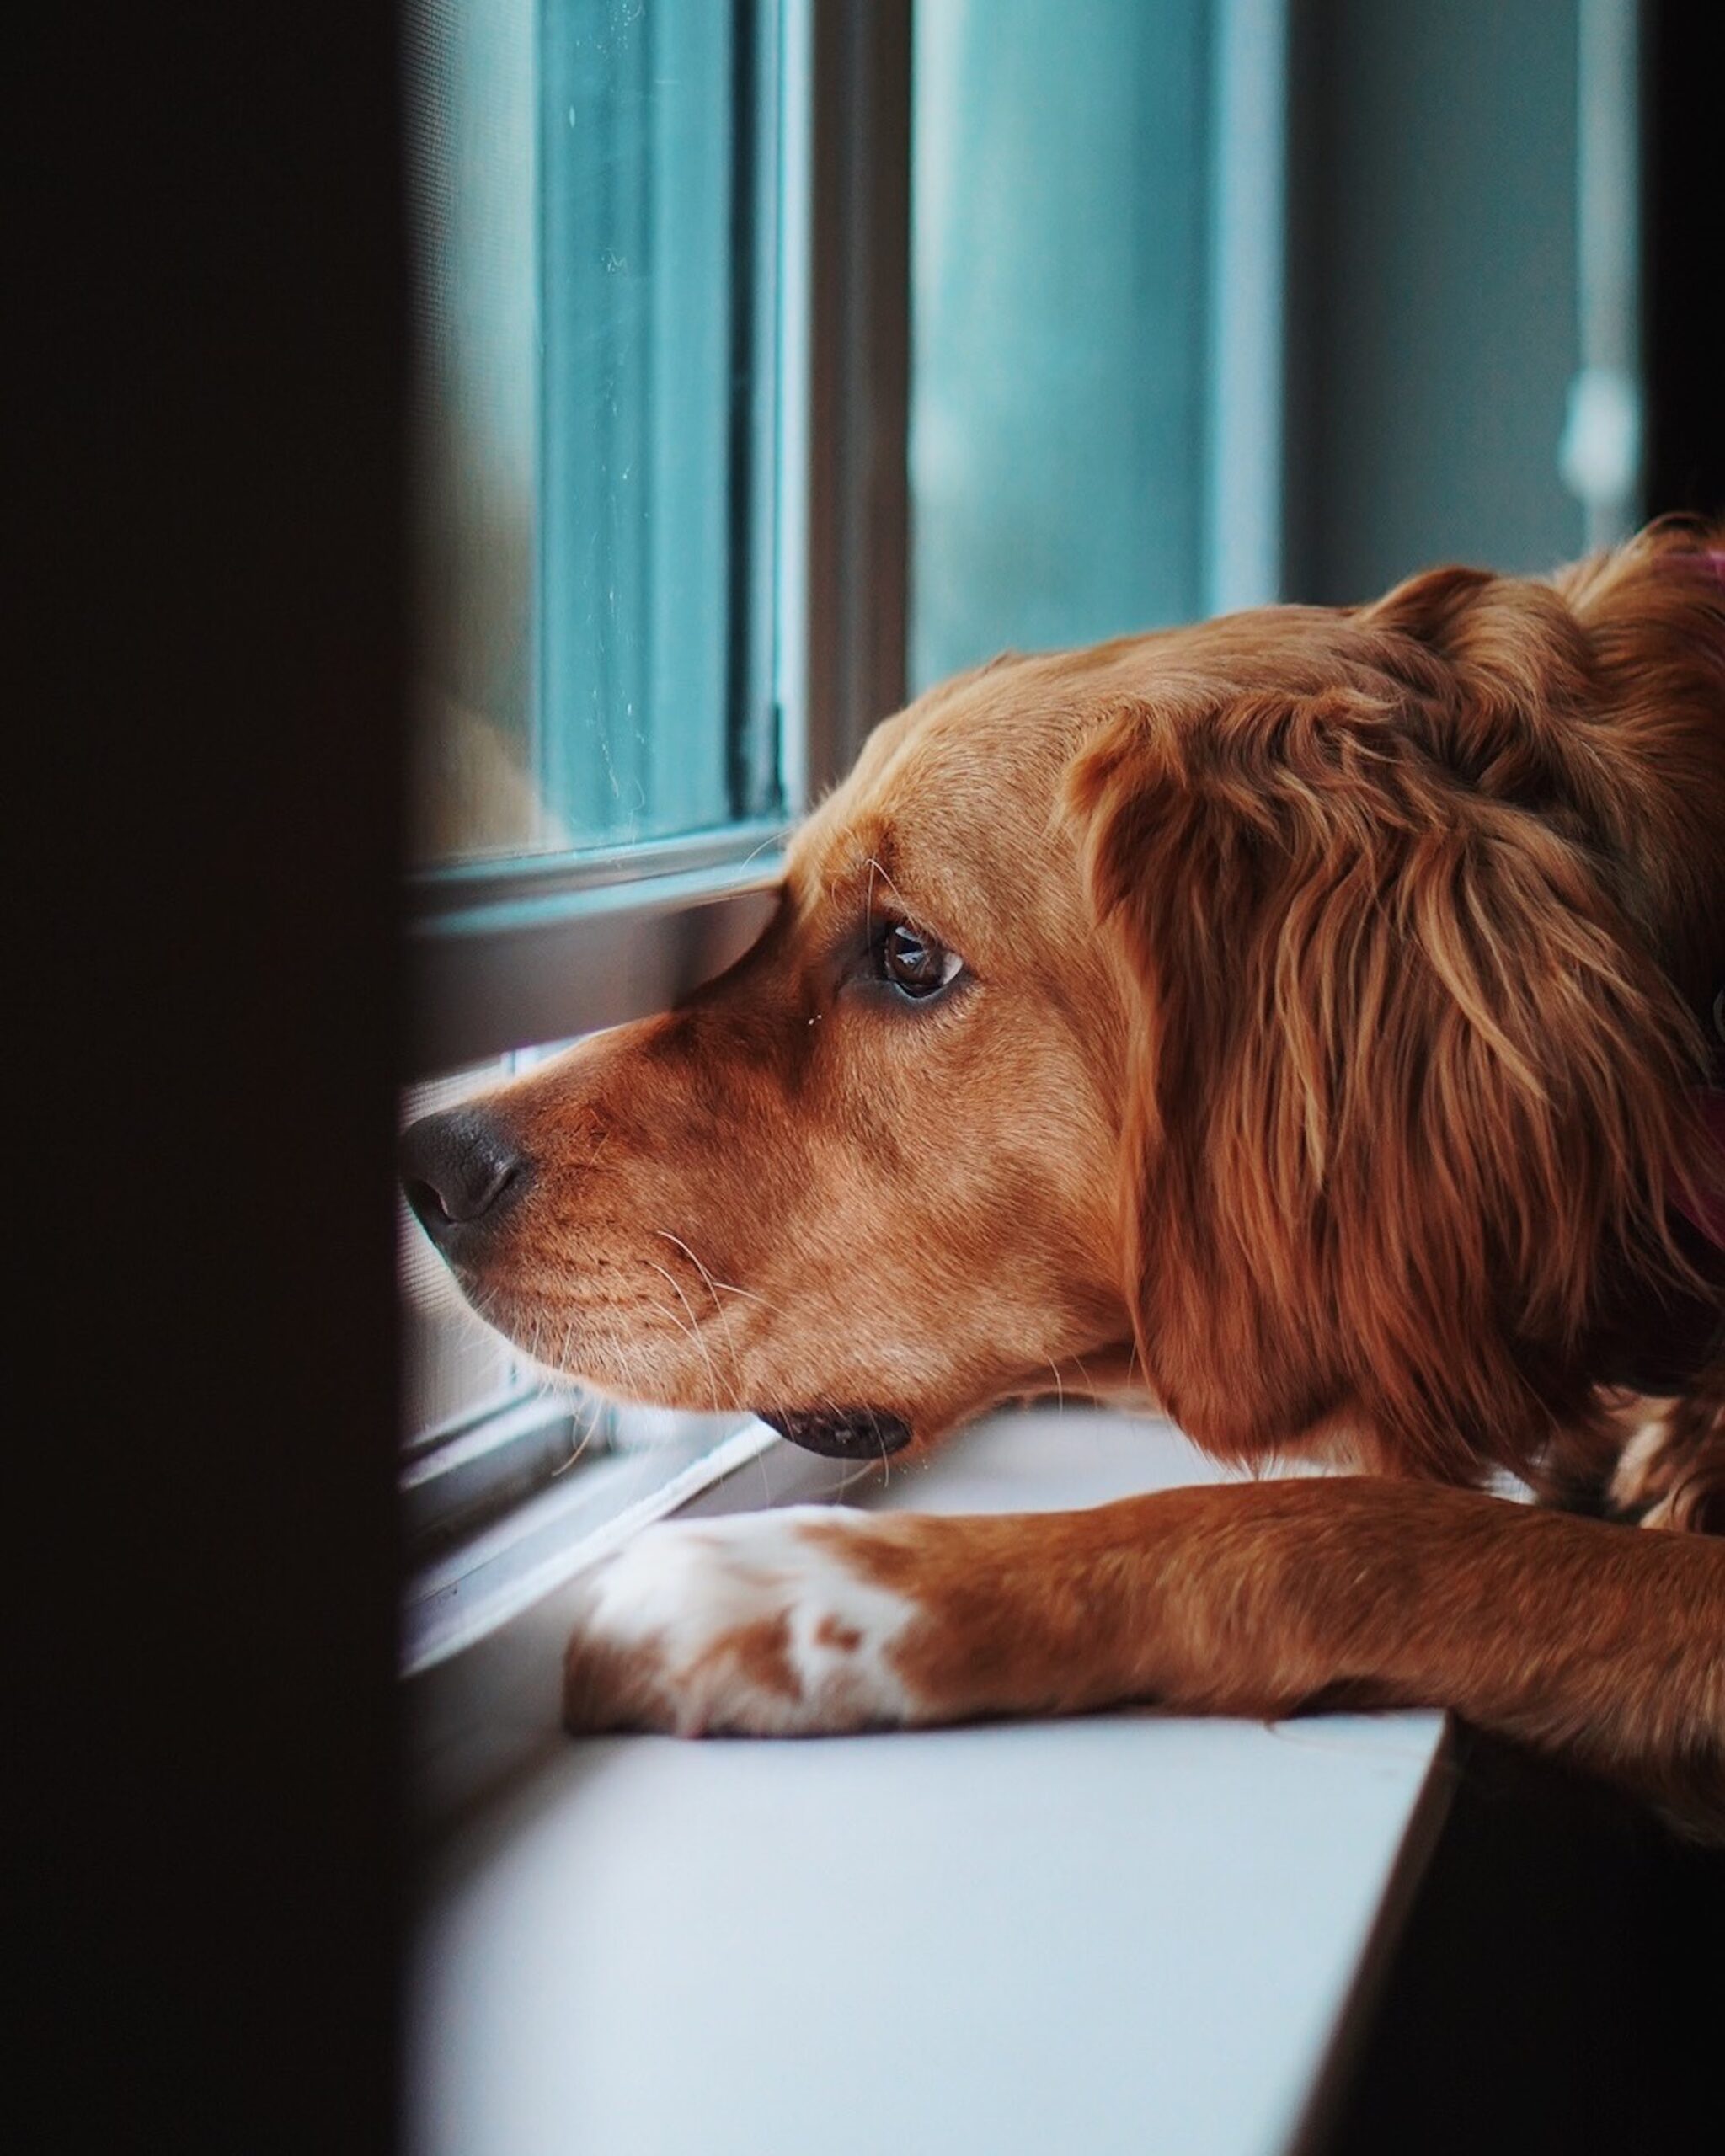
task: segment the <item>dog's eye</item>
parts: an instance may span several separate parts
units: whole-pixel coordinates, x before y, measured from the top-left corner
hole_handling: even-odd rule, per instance
[[[875,948],[878,977],[889,983],[905,996],[914,1001],[925,1001],[937,995],[954,979],[963,967],[961,958],[933,939],[902,924],[895,924],[884,929]]]

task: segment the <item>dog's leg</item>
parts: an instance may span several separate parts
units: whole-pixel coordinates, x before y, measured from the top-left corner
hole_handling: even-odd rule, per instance
[[[1456,1490],[1375,1480],[1316,1479],[1165,1492],[1080,1513],[953,1518],[806,1508],[650,1529],[590,1576],[567,1662],[565,1707],[571,1727],[804,1734],[1157,1701],[1174,1709],[1274,1717],[1323,1701],[1435,1706],[1616,1775],[1725,1833],[1725,1544],[1698,1535],[1642,1532]]]

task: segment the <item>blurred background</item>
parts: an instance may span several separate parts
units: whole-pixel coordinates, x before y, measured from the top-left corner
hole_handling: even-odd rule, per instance
[[[884,0],[852,23],[818,87],[810,24],[856,15],[734,0],[409,2],[405,13],[423,712],[417,728],[415,851],[427,862],[649,840],[796,803],[795,702],[772,682],[773,583],[793,542],[770,476],[739,469],[739,430],[764,440],[802,391],[786,317],[809,299],[796,238],[811,209],[786,120],[822,131],[846,101],[874,132],[848,203],[820,204],[814,275],[868,224],[880,371],[904,378],[867,413],[867,457],[899,467],[903,494],[886,616],[898,646],[876,710],[999,649],[1069,644],[1279,597],[1348,602],[1443,558],[1537,572],[1630,531],[1654,501],[1698,500],[1710,481],[1649,427],[1653,199],[1661,184],[1644,139],[1657,16],[1631,0]],[[904,168],[883,189],[879,142],[903,137]]]

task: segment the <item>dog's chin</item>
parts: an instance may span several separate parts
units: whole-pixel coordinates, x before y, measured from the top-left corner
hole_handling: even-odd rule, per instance
[[[855,1408],[807,1410],[761,1410],[761,1419],[789,1441],[809,1451],[829,1458],[862,1460],[881,1459],[902,1450],[911,1443],[911,1428],[902,1417],[883,1410],[861,1407]]]

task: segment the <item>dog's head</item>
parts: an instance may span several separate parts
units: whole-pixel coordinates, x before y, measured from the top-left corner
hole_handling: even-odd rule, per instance
[[[775,921],[743,961],[668,1016],[600,1035],[467,1110],[417,1126],[405,1143],[409,1193],[478,1309],[539,1358],[617,1394],[690,1407],[750,1407],[817,1449],[876,1454],[933,1435],[1002,1394],[1078,1381],[1076,1362],[1131,1333],[1119,1281],[1116,1175],[1124,1025],[1108,953],[1092,931],[1060,792],[1085,720],[1076,662],[1007,659],[938,690],[876,730],[853,773],[795,835]]]
[[[1725,822],[1720,728],[1682,787],[1658,788],[1627,681],[1640,658],[1588,633],[1618,586],[1550,587],[1441,572],[1359,613],[1282,608],[1071,654],[1003,659],[932,691],[877,730],[852,774],[796,835],[776,921],[741,963],[670,1015],[604,1034],[405,1141],[409,1196],[478,1310],[539,1360],[618,1395],[675,1406],[754,1409],[815,1449],[867,1455],[927,1441],[1003,1396],[1144,1385],[1217,1450],[1245,1454],[1354,1417],[1429,1470],[1526,1453],[1561,1406],[1559,1372],[1588,1320],[1601,1238],[1660,1218],[1690,1035],[1661,962],[1683,971],[1685,924],[1718,906],[1717,838]],[[1676,638],[1663,660],[1718,709],[1718,664]]]

